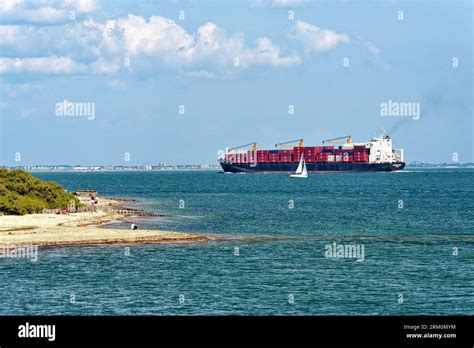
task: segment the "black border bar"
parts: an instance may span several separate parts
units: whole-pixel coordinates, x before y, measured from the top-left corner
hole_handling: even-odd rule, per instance
[[[99,316],[82,316],[78,317],[68,316],[9,316],[0,318],[0,347],[35,345],[107,345],[182,344],[193,345],[208,344],[283,344],[287,345],[306,344],[344,345],[373,344],[428,346],[457,346],[474,347],[474,316],[469,316],[351,316],[347,317],[337,316],[288,317],[278,316],[274,317],[212,316],[195,316],[191,317],[179,316],[115,316],[111,317]],[[27,323],[37,325],[55,325],[55,339],[52,343],[46,338],[22,338],[18,336],[20,326]],[[408,338],[407,334],[414,333],[429,334],[426,338]],[[456,334],[456,337],[442,338],[428,337],[434,334]],[[414,332],[413,327],[418,327]]]

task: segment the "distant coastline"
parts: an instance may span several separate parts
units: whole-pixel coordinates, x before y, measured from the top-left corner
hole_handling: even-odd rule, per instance
[[[157,172],[180,171],[221,171],[221,165],[195,164],[169,165],[162,164],[158,165],[142,166],[143,165],[132,166],[116,165],[106,166],[56,165],[43,165],[21,166],[0,166],[0,168],[15,169],[22,169],[31,172]],[[415,161],[406,164],[406,168],[474,168],[474,163],[470,162],[462,163],[428,163]]]
[[[406,168],[474,168],[474,163],[470,162],[462,163],[427,163],[415,161],[406,165]]]
[[[174,165],[140,166],[125,166],[121,165],[113,166],[84,166],[78,165],[74,166],[66,165],[43,165],[21,166],[0,166],[0,168],[13,169],[21,169],[30,172],[128,172],[169,171],[217,171],[221,170],[220,165],[196,165],[186,164],[184,165]]]

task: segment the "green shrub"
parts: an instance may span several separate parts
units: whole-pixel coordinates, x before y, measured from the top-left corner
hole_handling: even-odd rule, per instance
[[[45,182],[33,177],[30,173],[19,169],[11,170],[0,168],[0,212],[11,215],[22,215],[30,213],[37,213],[44,209],[60,209],[69,204],[73,199],[77,207],[81,205],[74,195],[65,191],[62,186],[55,182]]]

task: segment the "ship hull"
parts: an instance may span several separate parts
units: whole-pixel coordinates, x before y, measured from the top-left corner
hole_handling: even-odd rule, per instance
[[[387,172],[403,170],[405,166],[405,162],[387,163],[368,163],[362,162],[338,163],[306,163],[307,171],[311,173],[322,172]],[[225,173],[294,173],[298,167],[298,163],[284,163],[280,162],[272,163],[242,163],[238,164],[234,163],[220,162],[221,166]]]

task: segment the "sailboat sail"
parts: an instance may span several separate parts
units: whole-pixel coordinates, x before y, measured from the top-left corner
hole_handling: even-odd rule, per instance
[[[307,172],[306,164],[307,163],[303,162],[303,169],[301,173],[302,176],[305,177],[308,175]]]
[[[303,171],[303,165],[304,159],[303,161],[303,156],[301,156],[299,164],[295,173],[296,174],[301,174]]]
[[[297,169],[295,173],[295,174],[290,175],[290,177],[295,178],[307,178],[308,176],[306,165],[306,164],[302,155]]]

